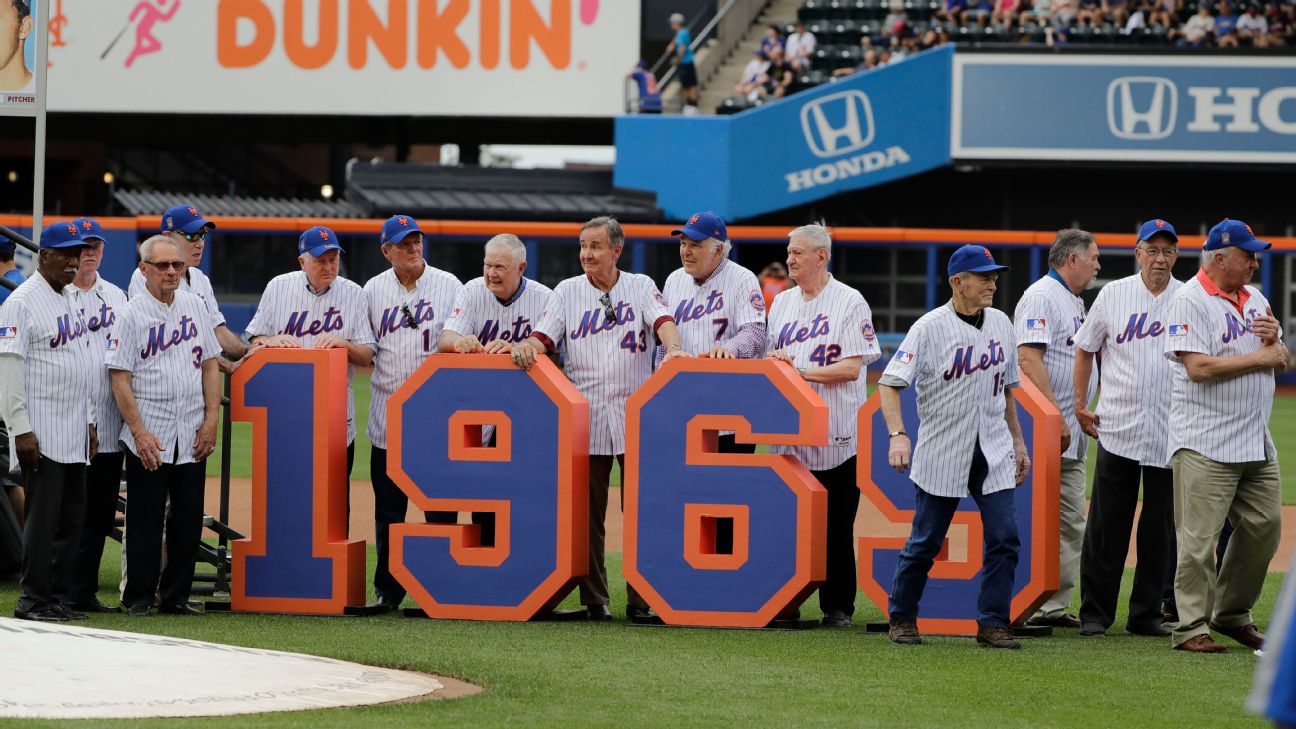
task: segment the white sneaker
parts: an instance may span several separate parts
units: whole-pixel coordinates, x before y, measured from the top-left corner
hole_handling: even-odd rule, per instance
[[[682,114],[688,116],[698,115],[700,112],[697,106],[693,105],[685,105],[682,110]]]

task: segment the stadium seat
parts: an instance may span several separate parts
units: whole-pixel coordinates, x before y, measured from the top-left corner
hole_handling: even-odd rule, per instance
[[[798,19],[807,24],[818,21],[826,21],[828,17],[825,0],[809,0],[798,9]]]

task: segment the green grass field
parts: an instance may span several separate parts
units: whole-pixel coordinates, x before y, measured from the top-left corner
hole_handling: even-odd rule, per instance
[[[370,398],[369,379],[368,375],[357,375],[354,382],[356,418],[355,464],[352,475],[355,480],[366,480],[370,479],[369,460],[370,444],[365,434]],[[1280,454],[1296,453],[1296,397],[1277,397],[1271,421],[1271,430]],[[251,425],[246,423],[234,423],[233,430],[231,456],[231,475],[235,477],[250,477],[251,473]],[[1296,504],[1296,466],[1284,470],[1282,483],[1284,504]],[[220,476],[220,447],[207,461],[208,476]],[[1092,442],[1089,453],[1090,475],[1092,479],[1092,464],[1097,450]],[[613,485],[619,485],[619,474],[613,470]]]
[[[774,632],[630,627],[618,620],[610,624],[563,623],[513,624],[415,620],[392,614],[367,618],[313,618],[217,614],[197,618],[96,616],[83,625],[317,654],[364,663],[448,675],[485,686],[483,695],[451,701],[190,720],[63,722],[11,721],[0,726],[155,727],[336,727],[350,729],[397,726],[661,726],[1056,727],[1068,729],[1131,727],[1265,727],[1242,711],[1257,659],[1236,644],[1221,656],[1188,655],[1170,650],[1168,640],[1130,637],[1115,628],[1107,638],[1081,638],[1073,631],[1030,641],[1018,652],[981,650],[970,639],[928,638],[924,647],[892,647],[883,636],[850,629]],[[1279,589],[1279,575],[1271,575],[1256,612],[1263,627]],[[618,554],[608,554],[614,610],[624,605]],[[100,583],[114,586],[118,579],[116,543],[109,543]],[[856,624],[881,617],[862,595],[857,600]],[[0,605],[14,605],[16,585],[0,582]],[[817,612],[813,597],[802,613]]]

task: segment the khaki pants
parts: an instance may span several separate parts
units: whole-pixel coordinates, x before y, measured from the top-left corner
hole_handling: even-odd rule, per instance
[[[1216,462],[1192,450],[1180,449],[1173,455],[1174,505],[1178,554],[1175,588],[1179,619],[1171,641],[1177,646],[1196,636],[1209,633],[1210,627],[1237,628],[1253,623],[1250,611],[1262,590],[1269,563],[1277,551],[1281,532],[1280,474],[1278,461],[1233,463]],[[1213,554],[1226,517],[1236,527],[1216,576]]]
[[[1060,486],[1059,588],[1038,611],[1034,617],[1045,619],[1055,619],[1065,614],[1070,604],[1078,577],[1085,530],[1085,503],[1086,469],[1085,461],[1061,458]]]

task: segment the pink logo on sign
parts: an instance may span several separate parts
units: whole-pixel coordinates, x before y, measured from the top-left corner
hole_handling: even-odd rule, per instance
[[[129,69],[138,58],[162,50],[162,44],[154,35],[154,25],[160,22],[166,22],[172,19],[180,6],[180,0],[142,0],[132,9],[128,22],[100,57],[106,57],[132,22],[136,23],[135,30],[135,45],[126,60],[124,66]]]
[[[580,7],[580,19],[583,24],[590,25],[594,23],[599,9],[599,0],[581,0]]]

